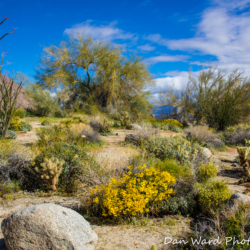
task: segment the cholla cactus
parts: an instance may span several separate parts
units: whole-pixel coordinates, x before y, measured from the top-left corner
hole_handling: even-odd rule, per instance
[[[250,140],[245,139],[245,144],[248,148],[250,145]]]
[[[247,158],[250,151],[250,147],[237,147],[237,150],[239,154],[239,157],[242,168],[243,166],[243,171],[246,176],[247,176],[249,182],[250,180],[250,174],[249,167],[248,158]]]
[[[42,179],[46,179],[48,183],[48,188],[54,191],[58,190],[57,189],[56,186],[58,182],[58,178],[62,170],[62,166],[64,163],[64,161],[60,161],[56,158],[55,157],[48,159],[44,159],[44,163],[42,163],[39,165],[43,168],[41,169],[36,168],[36,171],[40,172],[42,174],[41,177]]]
[[[124,111],[122,111],[120,115],[121,126],[127,126],[130,122],[129,116],[128,112]]]

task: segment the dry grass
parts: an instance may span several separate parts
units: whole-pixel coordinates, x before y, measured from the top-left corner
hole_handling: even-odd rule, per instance
[[[96,149],[92,149],[88,154],[90,154],[101,166],[101,167],[111,171],[118,171],[126,167],[132,157],[140,154],[140,150],[138,149],[127,146],[121,146],[117,144],[109,144],[107,145],[106,145],[101,148]]]

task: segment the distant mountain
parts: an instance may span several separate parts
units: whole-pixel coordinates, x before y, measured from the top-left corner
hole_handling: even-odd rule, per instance
[[[171,114],[174,110],[172,106],[170,105],[165,105],[163,106],[159,106],[154,108],[152,113],[154,114],[156,118],[159,116],[163,115],[167,115]]]

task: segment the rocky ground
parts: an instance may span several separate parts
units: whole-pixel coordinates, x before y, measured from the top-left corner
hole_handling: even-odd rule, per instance
[[[115,249],[127,250],[142,249],[150,249],[151,245],[156,245],[158,249],[169,249],[166,245],[163,244],[165,237],[174,237],[177,235],[185,234],[189,229],[189,219],[180,216],[174,217],[168,216],[168,217],[157,219],[146,220],[144,225],[137,225],[137,221],[134,225],[105,226],[91,225],[99,238],[96,250]],[[80,197],[61,197],[59,196],[45,197],[41,194],[32,194],[20,192],[12,199],[8,201],[0,198],[0,224],[3,219],[19,209],[32,205],[44,203],[54,203],[77,210],[79,209],[80,203]],[[242,193],[247,194],[248,190],[244,184],[238,185],[238,181],[243,175],[242,170],[238,164],[235,164],[235,159],[238,154],[236,148],[228,148],[228,151],[222,152],[217,152],[212,156],[214,161],[218,167],[219,171],[217,178],[224,181],[228,182],[229,186],[233,193]],[[123,130],[115,130],[118,135],[103,137],[102,139],[107,143],[99,153],[100,155],[99,160],[103,162],[106,161],[115,165],[116,161],[123,161],[126,166],[129,155],[137,153],[133,150],[119,146],[119,142],[124,141],[127,133],[133,133],[133,131]],[[38,138],[34,129],[26,134],[19,134],[17,138],[19,142],[24,144],[35,142]],[[3,246],[4,243],[2,234],[0,230],[0,250],[6,249]],[[165,136],[175,135],[177,133],[168,132],[164,132],[160,135]],[[33,128],[38,128],[40,127],[39,123],[33,122],[32,123]],[[110,158],[112,155],[113,163],[111,162]],[[117,158],[113,156],[117,154]]]

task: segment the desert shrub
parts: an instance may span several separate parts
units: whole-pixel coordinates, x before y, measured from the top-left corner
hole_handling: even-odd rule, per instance
[[[226,135],[226,139],[225,137],[226,142],[230,145],[244,145],[245,143],[245,139],[250,140],[250,131],[241,131],[237,132],[237,131]]]
[[[9,130],[8,130],[6,134],[6,137],[9,139],[16,139],[17,137],[17,135],[15,131]]]
[[[160,161],[160,160],[154,163],[153,164],[152,166],[160,171],[164,171],[168,172],[174,177],[177,179],[189,179],[191,176],[192,175],[190,167],[187,165],[180,165],[176,160],[172,159],[166,159],[162,161]]]
[[[159,137],[153,138],[147,141],[143,144],[143,148],[151,155],[152,155],[161,160],[167,159],[175,159],[181,161],[181,162],[186,161],[193,161],[197,156],[199,152],[201,155],[201,149],[199,145],[195,143],[193,143],[180,136],[171,136],[169,137]]]
[[[0,161],[0,183],[10,184],[18,181],[18,184],[21,189],[32,190],[42,187],[44,183],[40,178],[36,171],[32,170],[32,163],[33,165],[31,158],[27,157],[25,154],[21,155],[17,153],[13,152],[8,158],[7,162],[1,163]]]
[[[128,174],[123,174],[121,180],[116,180],[114,177],[106,186],[102,185],[93,189],[92,188],[91,197],[92,212],[97,216],[101,216],[115,218],[122,217],[139,216],[145,213],[151,212],[154,205],[164,199],[167,200],[173,191],[171,185],[175,183],[175,178],[171,176],[168,172],[162,172],[158,171],[152,167],[148,168],[145,166],[139,166],[133,170],[129,165],[128,168]]]
[[[63,118],[67,116],[67,112],[63,110],[57,110],[56,112],[55,110],[54,116],[59,118]]]
[[[24,123],[21,128],[21,131],[26,132],[30,131],[31,129],[32,131],[32,126],[30,124],[26,123]]]
[[[79,184],[84,181],[86,184],[91,183],[92,180],[88,180],[86,177],[86,172],[89,167],[93,171],[100,166],[90,157],[87,154],[83,148],[80,148],[75,145],[70,144],[63,142],[57,142],[52,145],[47,146],[40,149],[41,153],[35,158],[34,163],[34,167],[40,167],[41,163],[43,163],[45,158],[52,158],[54,157],[61,161],[65,161],[64,162],[61,173],[59,177],[58,188],[66,192],[71,193],[76,191]]]
[[[209,180],[209,179],[217,176],[217,171],[218,173],[217,168],[215,164],[206,163],[208,164],[201,163],[199,167],[196,170],[196,175],[198,179],[198,181],[203,182],[205,182]]]
[[[112,128],[114,124],[113,122],[108,120],[109,119],[104,118],[103,121],[92,120],[90,121],[90,125],[93,129],[95,131],[102,134],[102,135],[111,134],[112,134],[112,132],[111,128]]]
[[[127,111],[122,111],[120,114],[120,118],[119,118],[121,123],[122,124],[120,125],[124,127],[130,124],[131,122],[129,114]]]
[[[195,141],[201,144],[202,146],[216,149],[221,148],[225,146],[224,142],[219,138],[219,136],[213,133],[212,129],[208,128],[204,126],[198,126],[194,127],[185,129],[185,132],[187,136],[186,138],[192,141]]]
[[[85,128],[87,129],[83,129],[82,132],[82,134],[86,136],[88,141],[91,142],[99,142],[100,140],[99,133],[96,131],[92,130]]]
[[[49,146],[53,146],[55,142],[56,143],[59,142],[63,142],[80,146],[84,145],[83,139],[82,141],[81,133],[75,133],[68,127],[67,127],[60,125],[55,125],[51,127],[40,128],[37,132],[38,135],[40,140],[38,141],[37,145],[39,148],[43,148]]]
[[[24,123],[24,122],[21,121],[20,123],[20,117],[16,116],[14,116],[11,120],[10,122],[9,129],[15,131],[21,131],[21,128]]]
[[[216,211],[225,204],[226,200],[227,202],[231,196],[231,192],[228,188],[228,183],[217,180],[213,180],[213,181],[206,182],[205,184],[201,185],[197,185],[198,189],[199,189],[198,193],[199,197],[199,201],[201,205],[202,210],[204,213],[212,211]]]
[[[120,128],[121,127],[121,123],[116,121],[115,120],[113,127],[116,128]]]
[[[40,120],[42,126],[47,126],[51,124],[52,120],[51,118],[47,117],[41,117]]]
[[[0,197],[4,197],[5,194],[8,194],[20,191],[20,189],[18,181],[13,181],[7,184],[5,183],[0,183]]]
[[[20,109],[17,109],[14,116],[21,117],[19,118],[23,118],[27,115],[27,111],[22,108],[18,108]]]

